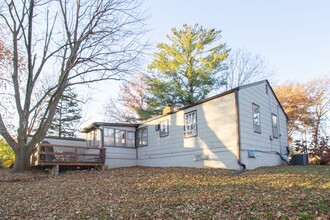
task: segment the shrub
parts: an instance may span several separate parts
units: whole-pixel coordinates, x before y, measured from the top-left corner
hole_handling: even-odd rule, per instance
[[[15,158],[15,155],[13,151],[9,145],[3,140],[0,139],[0,167],[4,167],[8,168],[12,166],[14,162]]]
[[[300,153],[308,153],[310,159],[311,158],[316,164],[325,165],[326,165],[330,163],[330,147],[323,142],[321,142],[316,144],[312,143],[309,148],[306,145],[302,144],[297,144],[297,146],[295,150]]]

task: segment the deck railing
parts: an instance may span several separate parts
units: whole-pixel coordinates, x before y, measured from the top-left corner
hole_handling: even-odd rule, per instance
[[[55,144],[47,144],[41,143],[35,147],[31,156],[31,166],[48,165],[66,165],[70,166],[74,165],[79,166],[93,166],[104,165],[105,161],[106,150],[105,148],[93,147],[73,146],[69,145]]]

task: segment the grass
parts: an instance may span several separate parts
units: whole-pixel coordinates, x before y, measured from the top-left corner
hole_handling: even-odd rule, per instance
[[[278,166],[280,167],[261,168],[244,173],[239,176],[232,176],[232,171],[219,169],[169,168],[148,168],[140,167],[124,168],[101,171],[78,171],[65,173],[57,177],[47,176],[43,174],[30,176],[27,174],[21,178],[16,176],[11,180],[7,171],[0,170],[0,179],[4,172],[7,175],[5,181],[0,182],[0,219],[132,219],[255,219],[330,219],[330,166],[308,166],[304,167],[292,166]]]

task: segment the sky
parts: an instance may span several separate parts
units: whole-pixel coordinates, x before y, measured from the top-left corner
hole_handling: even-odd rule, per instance
[[[166,35],[171,33],[171,28],[175,27],[179,30],[183,24],[193,25],[197,23],[206,28],[214,28],[222,31],[222,43],[226,43],[229,48],[235,49],[242,48],[261,55],[270,67],[276,70],[272,82],[299,81],[304,82],[315,77],[323,75],[330,75],[330,0],[266,0],[160,0],[144,0],[141,10],[146,10],[149,16],[146,27],[149,31],[144,38],[150,40],[151,48],[150,52],[151,56],[156,50],[157,43],[166,42]],[[110,87],[108,82],[97,86],[94,97],[103,97],[89,103],[85,111],[90,113],[85,116],[85,124],[103,120],[102,114],[105,97],[115,97],[118,92],[117,84],[113,83]],[[142,69],[146,69],[147,59]]]

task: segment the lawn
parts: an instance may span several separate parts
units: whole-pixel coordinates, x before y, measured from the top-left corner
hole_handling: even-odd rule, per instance
[[[268,168],[261,168],[249,171],[238,176],[233,176],[232,171],[220,169],[170,168],[148,168],[140,167],[124,168],[101,171],[75,171],[67,172],[55,177],[40,173],[9,174],[7,170],[0,169],[0,219],[240,219],[313,219],[319,217],[319,219],[330,219],[330,166],[311,166],[306,167],[290,166],[283,166]]]

